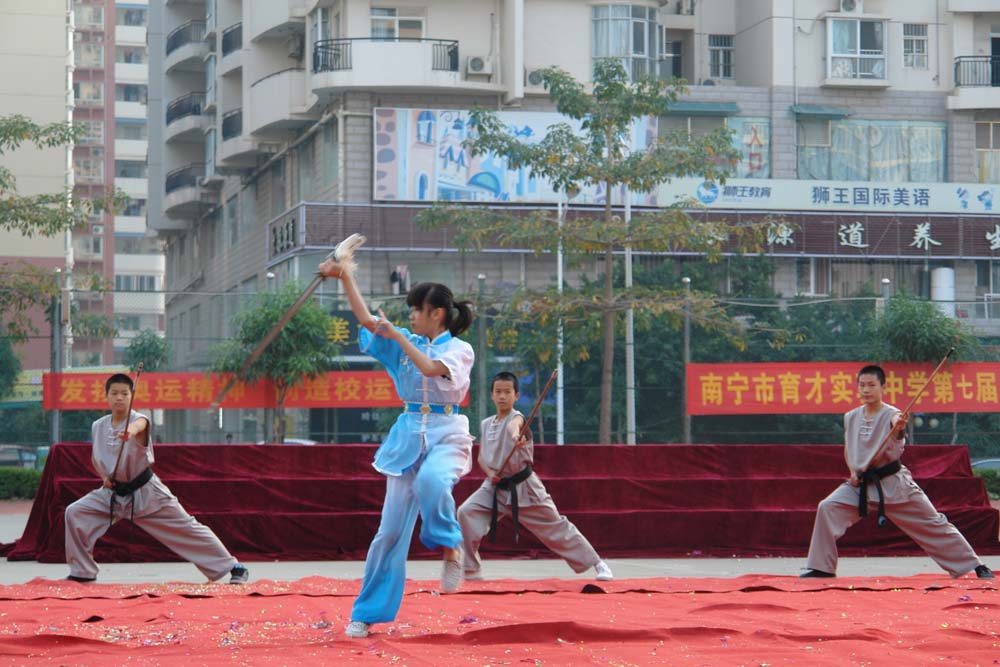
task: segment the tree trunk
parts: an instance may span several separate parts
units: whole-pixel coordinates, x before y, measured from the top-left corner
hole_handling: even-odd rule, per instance
[[[284,403],[286,396],[286,388],[278,386],[277,391],[277,403],[275,411],[274,426],[274,442],[278,444],[284,444],[286,426],[284,410]]]

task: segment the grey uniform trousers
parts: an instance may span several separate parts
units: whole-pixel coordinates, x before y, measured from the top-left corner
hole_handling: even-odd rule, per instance
[[[115,521],[134,517],[134,523],[182,558],[192,563],[210,580],[215,581],[227,574],[237,563],[213,531],[188,514],[166,486],[155,476],[130,497],[117,496],[115,508]],[[65,542],[66,556],[71,575],[86,578],[96,578],[99,568],[93,557],[93,550],[97,540],[111,527],[109,513],[112,489],[98,488],[82,497],[67,507],[65,514]]]

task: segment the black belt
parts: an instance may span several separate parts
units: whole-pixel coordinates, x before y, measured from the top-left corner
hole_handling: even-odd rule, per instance
[[[858,510],[860,518],[865,518],[867,514],[868,497],[867,487],[870,482],[874,484],[878,494],[878,504],[877,525],[881,527],[886,523],[884,496],[881,483],[881,479],[901,471],[901,463],[897,460],[878,468],[870,468],[863,473],[860,478],[860,490]]]
[[[497,492],[501,489],[510,491],[511,499],[511,510],[515,543],[518,543],[518,508],[517,485],[528,479],[532,473],[531,464],[525,464],[524,469],[517,473],[508,477],[500,479],[495,486],[494,490],[490,529],[488,538],[491,543],[496,543],[496,530],[498,519],[498,507]]]
[[[149,482],[153,475],[152,469],[148,466],[134,478],[127,482],[113,480],[112,493],[110,504],[110,521],[112,526],[114,519],[114,508],[116,504],[116,496],[126,496],[131,497],[133,493]],[[130,500],[132,507],[132,515],[130,520],[134,521],[134,500]]]

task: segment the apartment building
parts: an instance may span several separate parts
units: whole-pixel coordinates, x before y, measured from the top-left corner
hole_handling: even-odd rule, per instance
[[[89,221],[88,228],[74,231],[73,246],[77,271],[82,277],[96,275],[115,291],[113,299],[93,290],[74,293],[79,314],[99,314],[113,322],[119,334],[116,338],[76,337],[73,342],[72,366],[81,366],[119,363],[130,339],[142,329],[164,330],[164,297],[154,292],[163,288],[165,262],[158,239],[146,227],[147,176],[146,159],[148,141],[146,104],[149,70],[146,42],[147,0],[136,0],[126,3],[109,0],[74,0],[74,122],[84,125],[86,132],[74,150],[75,195],[84,198],[102,197],[114,186],[129,197],[124,210],[99,212]]]
[[[0,58],[0,116],[23,114],[38,123],[66,122],[71,112],[72,32],[66,0],[12,0],[0,4],[0,39],[5,46]],[[20,195],[52,194],[61,192],[72,183],[70,164],[72,149],[63,147],[41,149],[28,145],[0,156],[0,164],[12,171]],[[72,265],[69,235],[27,238],[16,232],[0,231],[0,264],[15,268],[21,263],[52,270],[64,271]],[[51,361],[49,327],[42,312],[32,315],[41,335],[16,348],[23,368],[31,370],[49,369]]]
[[[554,259],[507,251],[459,255],[444,232],[426,233],[411,223],[418,206],[441,200],[554,207],[562,196],[545,183],[462,151],[470,108],[496,108],[516,133],[539,137],[555,119],[537,70],[554,64],[587,81],[595,59],[618,58],[634,76],[683,77],[690,89],[665,117],[646,121],[635,147],[671,128],[697,133],[723,126],[733,129],[742,160],[726,186],[685,178],[634,198],[634,206],[662,206],[678,196],[697,196],[709,215],[737,219],[777,215],[768,249],[779,265],[774,287],[783,295],[852,295],[866,285],[921,293],[952,304],[949,311],[990,333],[999,333],[993,300],[1000,291],[1000,218],[993,209],[1000,173],[1000,7],[992,0],[686,0],[615,2],[572,0],[167,0],[150,8],[150,70],[157,73],[150,82],[150,225],[167,239],[168,336],[193,342],[176,361],[185,368],[205,367],[208,348],[198,339],[226,337],[241,297],[292,277],[309,277],[320,258],[343,235],[359,230],[370,238],[361,285],[371,294],[390,294],[408,281],[437,280],[471,292],[481,272],[495,285],[549,282],[554,274]],[[601,202],[601,192],[582,193],[569,204],[584,206]]]

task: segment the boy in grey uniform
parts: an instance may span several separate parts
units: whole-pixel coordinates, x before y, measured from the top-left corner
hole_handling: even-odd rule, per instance
[[[497,519],[513,515],[515,540],[518,534],[518,522],[522,523],[546,546],[565,560],[575,572],[582,573],[593,566],[598,580],[613,580],[612,570],[600,557],[589,542],[568,519],[560,514],[540,479],[532,472],[533,449],[530,437],[519,439],[525,417],[513,407],[519,397],[517,376],[508,372],[500,372],[492,380],[490,390],[498,414],[482,421],[480,430],[481,440],[478,462],[487,479],[458,509],[458,518],[463,533],[465,580],[481,580],[481,562],[478,551],[482,539],[488,532],[493,540]]]
[[[231,583],[246,583],[249,571],[231,555],[214,533],[187,513],[169,490],[149,468],[154,460],[149,419],[135,411],[129,412],[134,382],[125,374],[114,374],[106,382],[106,393],[111,413],[95,421],[92,426],[92,464],[102,479],[102,485],[68,506],[65,515],[65,543],[67,562],[70,567],[69,580],[80,582],[95,581],[99,569],[93,558],[93,549],[96,542],[117,520],[127,518],[183,558],[195,564],[209,580],[216,581],[229,573]]]
[[[850,526],[866,515],[869,501],[878,503],[878,519],[880,526],[887,516],[954,578],[974,570],[978,578],[991,579],[995,575],[979,558],[965,538],[933,505],[900,461],[904,446],[903,435],[907,420],[906,415],[882,400],[886,374],[880,366],[870,365],[861,369],[858,375],[858,386],[863,405],[848,412],[844,417],[845,457],[851,477],[819,504],[808,555],[807,570],[801,577],[835,577],[838,556],[836,542]],[[888,436],[887,446],[880,451],[880,446]],[[874,500],[869,497],[870,490],[878,495]]]

